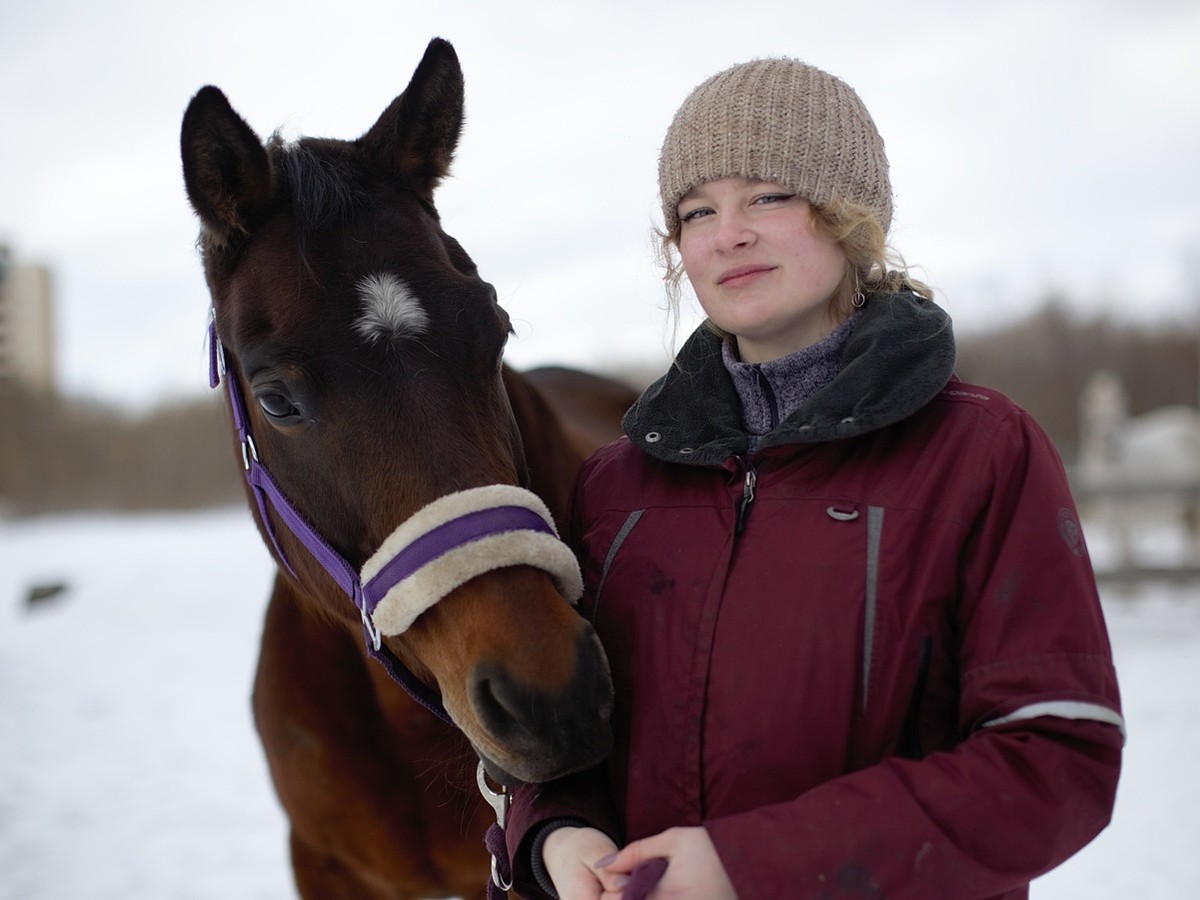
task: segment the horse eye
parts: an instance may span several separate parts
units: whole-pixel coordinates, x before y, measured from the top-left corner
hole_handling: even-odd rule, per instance
[[[280,421],[284,421],[300,417],[300,411],[285,395],[275,392],[259,394],[257,400],[261,408],[270,418]]]

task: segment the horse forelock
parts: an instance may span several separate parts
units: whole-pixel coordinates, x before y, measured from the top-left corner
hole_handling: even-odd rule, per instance
[[[202,232],[198,244],[206,260],[226,271],[236,264],[246,246],[245,238],[261,226],[267,213],[283,204],[290,204],[297,248],[302,260],[306,258],[310,240],[322,228],[343,226],[355,211],[367,203],[367,192],[354,176],[355,167],[347,164],[350,145],[340,141],[313,139],[286,141],[277,132],[267,141],[266,149],[274,177],[272,195],[259,220],[243,228],[235,238],[206,229]]]
[[[335,150],[350,147],[342,142],[307,139],[296,142],[286,141],[274,134],[266,146],[282,180],[282,186],[291,202],[294,226],[300,246],[304,247],[311,236],[323,227],[344,225],[353,211],[365,204],[365,191],[353,176],[353,167],[346,165],[345,154],[337,154]]]

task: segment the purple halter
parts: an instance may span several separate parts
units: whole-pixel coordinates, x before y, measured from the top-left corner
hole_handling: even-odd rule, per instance
[[[490,568],[516,564],[538,565],[557,577],[560,589],[571,602],[579,596],[578,570],[570,551],[559,541],[548,512],[533,494],[512,486],[494,485],[462,493],[468,497],[465,507],[451,495],[434,502],[403,523],[365,565],[363,578],[315,529],[289,501],[260,460],[251,432],[247,408],[237,379],[229,375],[226,380],[234,424],[241,444],[246,480],[255,499],[261,521],[278,558],[294,578],[296,574],[276,535],[268,509],[272,509],[349,597],[361,614],[367,651],[413,699],[445,721],[452,723],[437,692],[419,680],[382,642],[381,630],[374,621],[377,607],[391,624],[387,634],[399,634],[422,612],[463,581]],[[209,324],[209,381],[214,390],[228,373],[225,353],[215,329],[215,316]],[[528,546],[532,542],[542,554],[530,559]],[[438,511],[449,505],[449,515]]]

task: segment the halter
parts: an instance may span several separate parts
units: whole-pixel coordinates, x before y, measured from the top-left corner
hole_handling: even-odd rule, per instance
[[[294,578],[296,574],[277,537],[267,510],[271,508],[349,597],[361,615],[368,655],[377,660],[413,699],[448,723],[452,723],[437,692],[418,679],[382,642],[382,637],[402,634],[419,615],[457,587],[485,571],[512,565],[530,565],[549,572],[563,596],[573,604],[582,592],[580,572],[574,555],[558,538],[551,515],[540,498],[528,490],[510,485],[490,485],[441,496],[400,524],[363,566],[361,575],[330,545],[290,502],[260,460],[251,432],[247,408],[237,378],[228,375],[225,351],[216,332],[214,314],[208,328],[210,387],[216,389],[225,376],[233,419],[242,450],[246,481],[255,499],[263,527],[280,561]]]

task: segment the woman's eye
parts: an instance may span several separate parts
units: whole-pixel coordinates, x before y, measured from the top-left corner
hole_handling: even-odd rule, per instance
[[[755,198],[755,203],[766,204],[782,202],[789,200],[796,195],[784,193],[774,193],[759,196]]]
[[[269,392],[257,396],[258,403],[264,412],[273,419],[280,420],[285,420],[299,417],[299,411],[284,394],[274,392]]]
[[[687,223],[711,214],[713,210],[702,207],[680,212],[679,215],[681,223]]]

